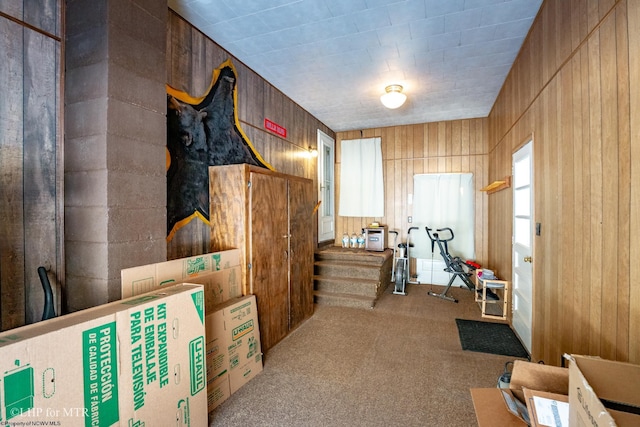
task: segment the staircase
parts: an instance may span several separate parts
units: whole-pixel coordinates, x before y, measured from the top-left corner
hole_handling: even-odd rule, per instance
[[[390,283],[393,258],[392,250],[388,249],[382,252],[374,252],[361,249],[354,249],[329,246],[315,252],[314,273],[314,299],[316,304],[335,305],[360,308],[373,308],[377,300]]]

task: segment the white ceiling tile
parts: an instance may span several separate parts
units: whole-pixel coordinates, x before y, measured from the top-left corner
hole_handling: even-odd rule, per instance
[[[391,20],[391,24],[394,25],[405,24],[412,21],[421,20],[426,17],[424,0],[409,0],[404,2],[391,5],[387,7],[388,13]]]
[[[470,29],[461,31],[461,45],[478,44],[495,40],[496,38],[495,33],[496,35],[497,25],[490,25],[492,26],[487,26],[475,28]]]
[[[303,0],[294,2],[262,11],[259,15],[264,23],[273,31],[325,20],[333,17],[332,13],[324,2],[319,2],[315,0]]]
[[[262,0],[222,0],[222,3],[235,12],[239,16],[243,16],[253,14],[274,8],[280,7],[289,4],[299,3],[301,0],[270,0],[266,2]],[[217,8],[218,6],[219,0],[196,0],[212,8]]]
[[[365,10],[353,15],[353,19],[359,31],[363,32],[368,31],[373,31],[379,28],[387,27],[391,25],[391,21],[388,13],[386,7],[377,7],[379,8]]]
[[[367,4],[367,8],[372,9],[380,7],[389,6],[396,4],[400,4],[406,1],[407,0],[365,0],[366,4]],[[346,1],[348,0],[344,0],[342,1]]]
[[[367,5],[365,0],[351,0],[347,1],[343,0],[324,0],[326,5],[333,15],[334,16],[339,16],[352,14],[358,12],[362,10],[367,9]]]
[[[453,32],[462,31],[467,29],[479,27],[481,24],[481,16],[473,10],[469,10],[460,12],[452,13],[445,16],[445,32]]]
[[[393,46],[385,45],[386,46],[381,46],[373,48],[368,48],[367,50],[371,59],[374,61],[384,61],[387,59],[396,59],[400,56],[397,48],[394,44]]]
[[[454,32],[452,33],[446,33],[439,35],[435,35],[427,38],[429,50],[441,50],[445,49],[454,48],[460,45],[460,32]]]
[[[426,18],[428,19],[412,22],[410,23],[411,35],[412,39],[422,39],[433,35],[440,34],[444,33],[445,23],[445,16],[438,16],[440,17]]]
[[[464,10],[464,0],[425,0],[425,9],[426,17],[430,17],[439,16],[459,12]]]
[[[465,0],[464,3],[464,8],[465,10],[483,7],[493,4],[497,4],[502,3],[509,0]]]
[[[411,40],[411,32],[409,24],[401,24],[382,28],[376,30],[380,44],[384,46],[389,45],[394,45],[398,42],[404,40]]]
[[[343,16],[333,17],[323,21],[309,24],[302,27],[309,36],[313,36],[317,40],[331,39],[352,34],[357,34],[359,31],[356,25],[353,21],[350,16],[344,15]]]

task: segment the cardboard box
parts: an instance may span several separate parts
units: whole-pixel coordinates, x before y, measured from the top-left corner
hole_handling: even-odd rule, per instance
[[[564,355],[569,362],[570,378],[569,382],[570,426],[618,426],[623,427],[640,425],[640,365],[607,360],[596,357],[577,355]]]
[[[233,266],[220,271],[215,272],[198,276],[189,280],[189,283],[200,284],[204,286],[205,294],[205,302],[206,312],[209,313],[218,305],[225,302],[230,299],[242,296],[241,287],[241,273],[240,266]]]
[[[529,362],[521,360],[515,360],[511,377],[510,388],[515,396],[521,402],[526,404],[523,391],[524,388],[558,394],[568,395],[569,385],[569,370],[565,368]]]
[[[474,388],[470,390],[479,427],[522,427],[527,424],[519,417],[511,413],[506,406],[502,396],[502,389],[496,388]]]
[[[201,426],[207,424],[205,365],[204,299],[202,285],[178,285],[165,288],[161,291],[107,304],[1,333],[0,344],[0,423],[4,425],[34,425],[45,422],[67,426],[166,425],[167,420],[175,420],[181,426]]]
[[[209,412],[213,411],[216,408],[221,404],[228,399],[231,394],[230,388],[229,377],[228,372],[225,371],[222,375],[218,377],[213,381],[207,383],[207,407]]]
[[[224,251],[183,258],[165,262],[145,265],[121,270],[121,287],[122,299],[152,291],[162,285],[186,282],[194,282],[195,278],[240,265],[240,249],[233,249]],[[241,286],[238,282],[238,288],[229,289],[230,294],[229,298],[241,294]]]
[[[542,393],[548,393],[568,395],[569,385],[569,369],[529,362],[521,360],[516,360],[512,371],[510,384],[508,389],[473,389],[472,397],[479,426],[484,427],[496,427],[512,425],[524,426],[530,423],[530,415],[526,405],[525,390],[531,390]]]
[[[229,359],[225,335],[224,320],[224,315],[223,310],[214,309],[207,314],[205,319],[206,349],[206,370],[207,384],[216,381],[223,375],[228,374],[229,368]]]
[[[225,344],[229,372],[230,392],[234,393],[263,370],[256,300],[254,295],[249,295],[244,297],[234,298],[218,306],[217,312],[207,316],[206,320],[207,338],[209,344],[216,338]],[[221,315],[224,324],[219,325]]]
[[[237,297],[216,306],[206,314],[206,372],[208,391],[208,411],[210,412],[251,379],[262,371],[262,357],[255,296],[251,295],[244,297]],[[226,381],[226,385],[221,384]]]

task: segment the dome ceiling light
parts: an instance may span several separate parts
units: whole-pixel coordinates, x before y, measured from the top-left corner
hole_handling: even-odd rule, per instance
[[[381,96],[380,99],[382,103],[385,107],[390,109],[394,109],[398,108],[403,105],[406,100],[406,95],[402,93],[403,86],[397,84],[393,84],[386,87],[385,89],[386,93]]]

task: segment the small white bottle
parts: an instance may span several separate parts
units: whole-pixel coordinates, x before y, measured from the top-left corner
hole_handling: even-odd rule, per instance
[[[354,232],[351,237],[350,242],[351,248],[357,248],[357,236],[355,232]]]
[[[350,244],[350,238],[347,232],[345,231],[342,238],[342,247],[345,248],[349,248]]]

